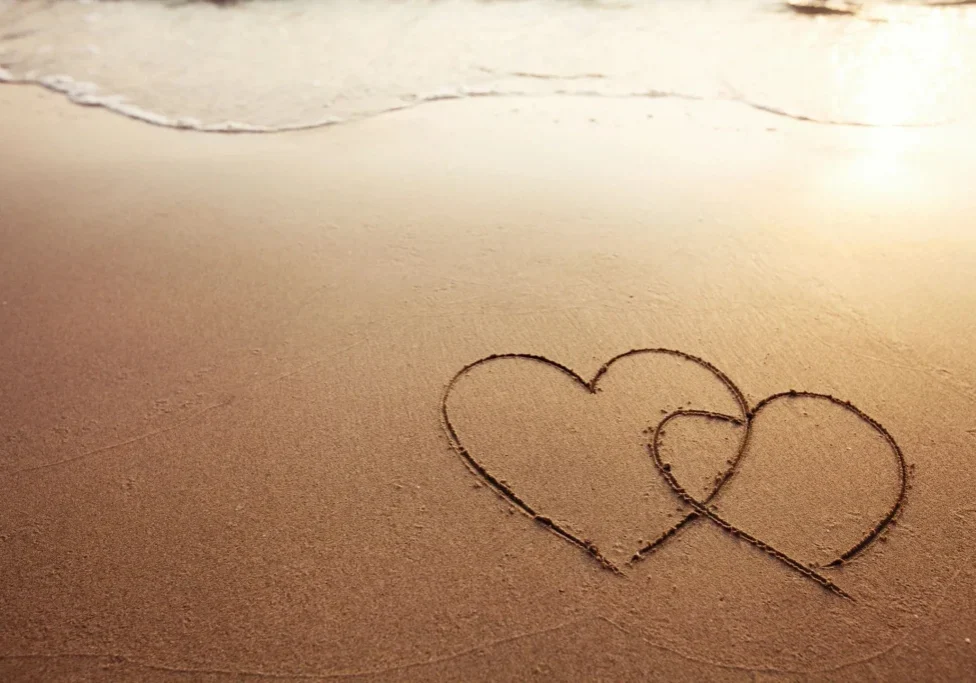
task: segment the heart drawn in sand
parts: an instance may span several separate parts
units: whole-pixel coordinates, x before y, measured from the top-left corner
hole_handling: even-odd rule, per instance
[[[451,444],[470,469],[498,493],[550,531],[589,553],[606,568],[619,574],[695,523],[712,523],[839,596],[851,597],[821,572],[842,565],[867,549],[893,521],[905,502],[908,469],[899,445],[884,427],[853,404],[826,394],[792,390],[769,396],[750,408],[742,392],[725,373],[701,358],[670,348],[633,349],[610,359],[587,381],[564,365],[536,354],[495,354],[465,365],[449,382],[442,400],[442,419]],[[782,476],[823,477],[796,460],[797,444],[819,439],[835,451],[855,437],[898,478],[883,512],[861,512],[861,528],[824,532],[837,526],[814,519],[798,519],[790,495],[769,503],[766,495],[742,495],[729,481],[768,486],[767,472],[775,472],[778,487],[815,494],[824,481],[782,480]],[[835,429],[789,428],[789,434],[756,437],[756,426],[776,430],[769,414],[788,424],[792,401],[821,411]],[[698,431],[691,450],[681,453],[681,436],[691,422]],[[861,507],[862,490],[848,489],[842,505]],[[712,473],[704,486],[692,476],[691,461]],[[764,516],[791,517],[791,526],[764,524]],[[678,434],[676,452],[668,451],[673,432]],[[856,432],[837,442],[836,432]],[[744,464],[753,469],[739,477]],[[683,396],[675,408],[673,396]]]

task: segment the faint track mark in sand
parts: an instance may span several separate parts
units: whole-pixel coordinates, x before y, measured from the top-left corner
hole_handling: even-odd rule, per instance
[[[128,654],[112,653],[19,653],[0,654],[0,660],[51,660],[68,659],[104,661],[108,664],[121,664],[143,670],[169,673],[224,676],[242,679],[332,680],[366,678],[399,671],[429,667],[477,653],[487,654],[496,648],[517,641],[560,632],[568,628],[596,621],[604,622],[623,635],[638,640],[652,649],[668,653],[687,661],[724,670],[774,674],[795,674],[830,673],[875,662],[905,644],[924,625],[918,621],[898,638],[886,646],[863,656],[830,666],[815,668],[795,668],[749,665],[724,662],[690,654],[677,647],[654,641],[633,632],[605,615],[594,615],[540,629],[477,643],[446,654],[424,659],[359,670],[308,672],[267,671],[258,669],[230,668],[168,664]],[[962,573],[969,568],[973,553],[945,583],[940,596],[931,607],[927,620],[931,620],[945,603]],[[976,513],[976,508],[966,508],[956,513]]]
[[[58,467],[99,456],[180,428],[196,421],[212,411],[232,405],[242,395],[264,388],[309,370],[333,358],[369,342],[369,335],[364,335],[361,339],[289,371],[270,378],[245,384],[237,389],[232,395],[220,401],[211,404],[172,424],[116,442],[57,460],[7,472],[0,474],[1,479]]]
[[[212,404],[173,424],[160,428],[126,439],[58,460],[4,473],[1,477],[11,477],[16,475],[34,472],[66,465],[81,460],[97,456],[177,429],[198,419],[204,415],[219,408],[229,405],[233,402],[234,396],[222,401]]]
[[[898,638],[883,648],[841,663],[819,668],[795,668],[749,665],[724,662],[690,654],[677,647],[654,641],[633,632],[605,615],[594,615],[540,629],[473,644],[459,650],[425,659],[359,670],[309,672],[305,671],[293,672],[238,668],[168,664],[129,654],[113,653],[16,653],[0,654],[0,660],[52,660],[67,659],[104,661],[108,664],[120,664],[144,670],[168,673],[225,676],[240,679],[267,679],[330,680],[364,678],[400,671],[423,668],[447,662],[480,652],[487,654],[497,647],[521,640],[559,632],[571,627],[597,621],[604,622],[625,636],[638,640],[654,650],[668,653],[687,661],[724,670],[774,674],[794,674],[831,673],[877,661],[905,644],[923,625],[921,620],[908,629]],[[965,562],[945,582],[941,594],[928,612],[928,622],[939,612],[964,571],[969,569],[974,553],[970,553]],[[955,515],[962,519],[968,514],[976,514],[976,508],[964,508],[956,511]]]
[[[483,651],[488,651],[506,644],[560,631],[570,627],[602,618],[598,617],[587,617],[536,630],[516,634],[478,643],[450,653],[429,658],[367,669],[338,671],[308,672],[280,672],[244,669],[196,667],[161,664],[125,654],[105,653],[15,654],[0,655],[0,660],[25,659],[72,659],[103,660],[159,672],[231,676],[237,678],[294,679],[326,680],[362,678],[436,665]]]

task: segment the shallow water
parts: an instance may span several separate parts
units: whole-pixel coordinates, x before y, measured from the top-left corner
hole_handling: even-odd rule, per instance
[[[337,2],[258,0],[226,7],[195,3],[0,0],[0,79],[37,82],[68,94],[78,102],[104,106],[157,124],[216,130],[272,130],[308,127],[360,118],[437,99],[474,96],[568,95],[610,97],[672,97],[733,100],[778,114],[827,123],[874,125],[929,125],[968,119],[976,101],[976,13],[972,8],[876,4],[859,16],[804,15],[767,0],[611,3],[528,0],[521,2]]]

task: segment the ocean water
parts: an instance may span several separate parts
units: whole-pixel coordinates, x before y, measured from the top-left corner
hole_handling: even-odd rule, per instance
[[[145,0],[0,0],[0,81],[34,83],[62,92],[78,103],[104,107],[157,124],[199,129],[269,131],[311,127],[363,118],[444,98],[551,95],[626,98],[683,98],[689,100],[729,100],[779,115],[836,125],[925,126],[970,120],[976,101],[976,8],[875,3],[854,14],[804,14],[767,0],[666,0],[594,3],[583,0],[447,0],[430,2],[379,0],[247,0],[228,6],[199,2],[176,3]]]

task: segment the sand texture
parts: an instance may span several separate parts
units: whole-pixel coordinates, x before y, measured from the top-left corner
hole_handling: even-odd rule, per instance
[[[17,681],[460,680],[966,680],[976,667],[976,257],[973,137],[969,128],[875,129],[800,122],[727,102],[555,97],[448,100],[322,130],[263,136],[210,135],[149,126],[28,86],[0,87],[0,451],[0,679]]]

